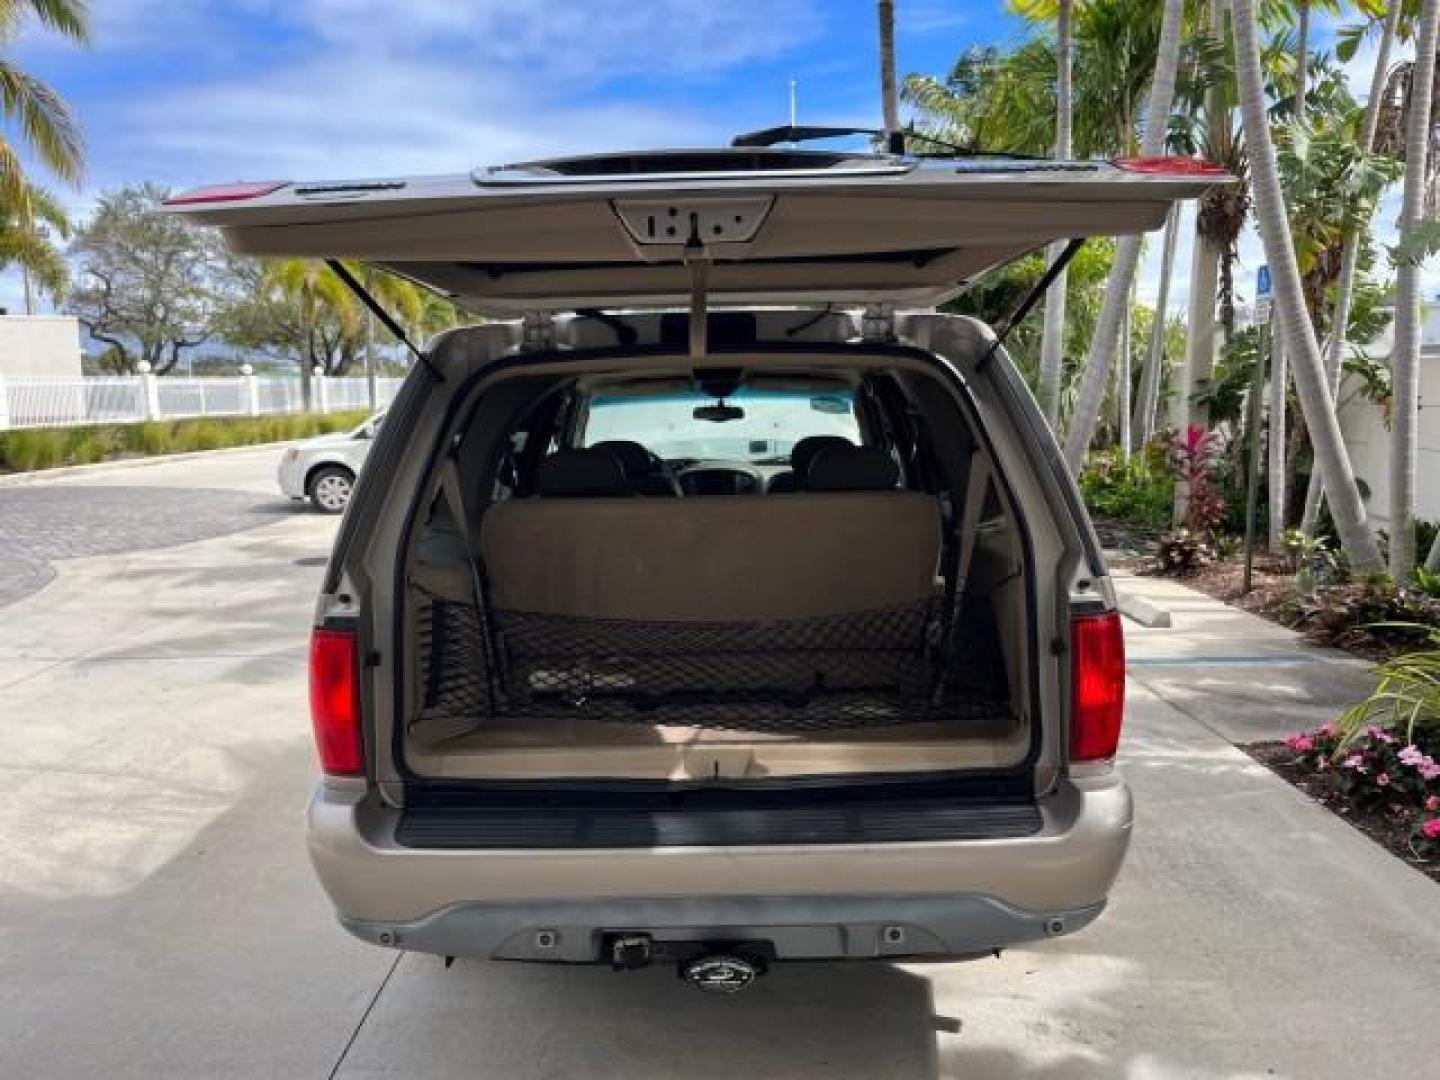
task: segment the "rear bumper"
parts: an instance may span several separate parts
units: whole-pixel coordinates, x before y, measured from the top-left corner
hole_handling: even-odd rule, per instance
[[[765,942],[778,960],[952,958],[982,955],[1004,946],[1072,932],[1097,918],[1104,902],[1080,909],[1042,913],[1019,910],[989,896],[838,895],[665,898],[615,898],[599,901],[458,904],[419,921],[397,923],[341,919],[342,925],[357,937],[377,945],[449,956],[564,963],[601,963],[606,934],[642,931],[657,942]]]
[[[395,842],[399,814],[361,788],[320,785],[309,810],[309,845],[316,870],[344,926],[368,941],[421,951],[488,958],[594,960],[602,933],[614,930],[647,931],[660,940],[770,940],[781,958],[970,954],[1079,929],[1098,915],[1125,855],[1132,824],[1131,794],[1116,773],[1065,781],[1039,804],[1044,825],[1032,835],[1004,839],[890,843],[623,848],[493,849],[416,849]]]

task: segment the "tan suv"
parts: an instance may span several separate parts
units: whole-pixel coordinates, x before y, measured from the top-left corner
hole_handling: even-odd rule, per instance
[[[310,854],[346,929],[372,943],[451,956],[638,966],[666,960],[704,989],[738,990],[774,961],[823,958],[961,958],[1082,928],[1100,913],[1129,843],[1131,796],[1112,764],[1121,725],[1125,661],[1112,590],[1084,511],[1043,419],[989,327],[932,309],[986,270],[1061,238],[1146,231],[1224,174],[1175,160],[1108,163],[914,157],[758,147],[555,159],[449,177],[207,188],[176,198],[171,208],[220,227],[240,253],[363,260],[427,284],[493,320],[433,340],[392,406],[340,529],[315,617],[311,701],[323,775],[310,808]]]

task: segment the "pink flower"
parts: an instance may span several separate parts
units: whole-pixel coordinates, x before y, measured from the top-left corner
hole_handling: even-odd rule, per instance
[[[1440,811],[1440,794],[1434,794],[1427,797],[1424,803],[1424,808],[1428,811],[1433,812]]]
[[[1400,761],[1404,764],[1412,766],[1419,766],[1422,761],[1427,760],[1427,756],[1414,745],[1410,744],[1401,749],[1397,755]]]
[[[1440,818],[1432,818],[1423,823],[1421,827],[1421,833],[1426,839],[1433,840],[1440,839]]]
[[[1377,741],[1389,745],[1393,745],[1396,739],[1383,729],[1372,724],[1367,730],[1367,735]]]
[[[1313,751],[1315,746],[1313,737],[1304,733],[1291,736],[1285,740],[1286,746],[1292,750],[1302,753],[1307,753]]]
[[[1342,763],[1342,767],[1348,769],[1363,773],[1367,771],[1364,766],[1362,755],[1358,754],[1349,755]]]
[[[1417,768],[1423,780],[1429,782],[1440,778],[1440,764],[1427,757]]]
[[[1378,786],[1385,787],[1389,785],[1391,781],[1387,772],[1381,771],[1376,777],[1376,782]]]
[[[1317,729],[1315,734],[1322,737],[1327,738],[1334,737],[1336,730],[1334,722],[1328,722]]]

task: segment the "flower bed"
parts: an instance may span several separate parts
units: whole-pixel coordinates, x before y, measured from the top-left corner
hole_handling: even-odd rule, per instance
[[[1420,870],[1440,882],[1440,759],[1440,733],[1432,729],[1417,732],[1415,743],[1407,743],[1382,727],[1369,726],[1347,742],[1337,725],[1328,724],[1314,731],[1297,734],[1282,742],[1256,744],[1246,748],[1250,755]]]

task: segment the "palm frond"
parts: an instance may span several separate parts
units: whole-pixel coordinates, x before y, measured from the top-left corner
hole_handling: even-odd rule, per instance
[[[6,60],[0,59],[0,109],[9,120],[18,124],[26,140],[47,167],[63,179],[77,183],[83,174],[84,144],[79,127],[69,107],[55,91],[42,81],[22,71]]]

